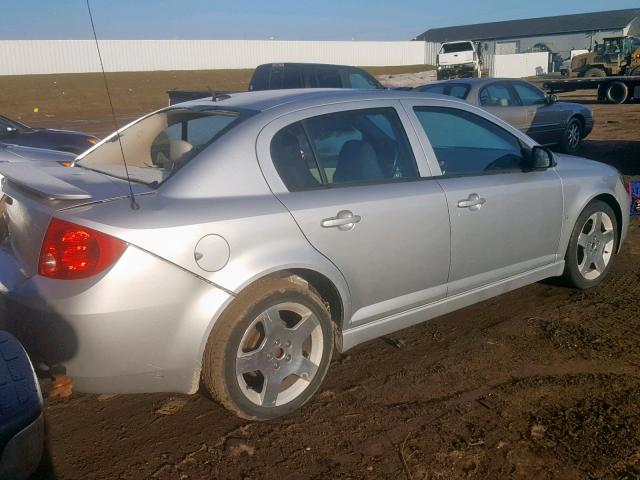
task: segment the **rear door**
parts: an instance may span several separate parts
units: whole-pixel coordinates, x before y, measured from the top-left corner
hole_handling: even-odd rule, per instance
[[[526,111],[522,106],[518,97],[512,87],[506,82],[494,82],[480,88],[478,92],[478,103],[481,107],[522,131],[526,131],[527,127],[526,115]]]
[[[526,120],[526,129],[524,132],[539,143],[546,144],[557,143],[563,129],[562,120],[564,116],[562,110],[547,102],[545,94],[534,86],[524,82],[513,82],[512,85],[519,101],[525,110]]]
[[[405,113],[398,110],[396,100],[374,102],[356,102],[315,108],[287,115],[271,122],[258,137],[258,154],[261,166],[276,196],[288,209],[310,243],[336,265],[344,275],[350,289],[353,315],[351,324],[358,325],[445,297],[449,265],[449,218],[444,194],[437,182],[426,179],[430,174],[414,132],[405,128],[408,121]]]

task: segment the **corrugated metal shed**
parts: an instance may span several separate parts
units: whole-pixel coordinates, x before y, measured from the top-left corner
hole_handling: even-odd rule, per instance
[[[429,29],[416,39],[432,42],[445,42],[459,40],[489,40],[505,38],[513,38],[579,32],[592,32],[606,30],[622,29],[628,26],[636,17],[640,17],[640,8],[588,13],[507,21]]]
[[[434,63],[438,45],[423,42],[407,41],[372,41],[368,42],[352,41],[279,41],[257,40],[100,40],[99,44],[106,72],[130,71],[187,70],[253,68],[262,63],[283,62],[297,62],[330,63],[367,66],[404,65]],[[100,68],[94,40],[0,40],[0,75],[98,72]]]

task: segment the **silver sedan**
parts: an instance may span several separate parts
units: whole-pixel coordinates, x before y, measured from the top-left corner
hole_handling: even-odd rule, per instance
[[[555,95],[547,95],[532,83],[519,79],[478,78],[454,80],[434,83],[416,87],[417,91],[449,95],[465,100],[486,110],[503,119],[543,145],[555,146],[564,153],[573,153],[578,150],[581,142],[592,130],[594,123],[593,115],[590,108],[579,103],[560,102]]]
[[[551,153],[510,125],[479,108],[454,98],[393,91],[284,90],[235,94],[181,104],[148,115],[128,125],[81,156],[72,167],[1,164],[4,218],[8,232],[0,250],[0,296],[7,305],[6,326],[23,340],[35,360],[70,375],[77,391],[121,393],[150,392],[196,392],[201,384],[218,401],[242,417],[262,420],[282,416],[303,405],[320,386],[335,348],[343,352],[358,344],[554,275],[577,288],[593,287],[605,278],[628,230],[629,195],[616,169],[590,160]]]

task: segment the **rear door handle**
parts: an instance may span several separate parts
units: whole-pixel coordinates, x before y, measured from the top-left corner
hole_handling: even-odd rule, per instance
[[[458,208],[468,208],[473,211],[479,210],[486,202],[486,199],[482,198],[476,193],[472,193],[466,200],[462,200],[458,201]]]
[[[342,210],[334,217],[326,218],[321,221],[321,226],[324,228],[338,228],[339,230],[346,231],[350,230],[354,228],[355,224],[361,221],[361,217],[358,215],[354,215],[351,211],[347,210]]]

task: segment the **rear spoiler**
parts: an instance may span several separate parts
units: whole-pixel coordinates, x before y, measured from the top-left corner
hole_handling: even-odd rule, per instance
[[[0,163],[0,175],[4,176],[2,183],[7,182],[13,184],[21,189],[26,190],[40,197],[51,200],[87,200],[92,198],[91,194],[60,179],[48,174],[41,167],[37,167],[29,164],[30,163]]]

